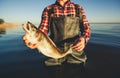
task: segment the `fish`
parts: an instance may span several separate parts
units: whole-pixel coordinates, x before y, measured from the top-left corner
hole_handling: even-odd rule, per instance
[[[30,43],[31,41],[31,44],[34,44],[39,42],[39,46],[37,48],[38,52],[41,53],[46,56],[49,57],[56,59],[58,59],[66,56],[67,55],[72,53],[72,48],[71,47],[65,52],[61,52],[57,47],[53,41],[49,38],[49,36],[44,33],[35,26],[35,25],[28,21],[27,23],[22,25],[23,28],[25,32],[26,38]]]

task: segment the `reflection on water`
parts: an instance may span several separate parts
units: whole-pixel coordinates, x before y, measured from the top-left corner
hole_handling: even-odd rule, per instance
[[[48,73],[47,77],[44,78],[87,78],[87,72],[86,74],[85,69],[83,65],[81,64],[82,65],[70,64],[67,63],[60,66],[57,66],[45,67],[47,69],[47,73]]]
[[[2,28],[0,30],[0,39],[2,36],[3,35],[7,34],[6,33],[6,29]]]

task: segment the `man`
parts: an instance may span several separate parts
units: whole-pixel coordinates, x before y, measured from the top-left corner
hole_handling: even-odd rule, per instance
[[[63,58],[56,60],[51,58],[47,58],[49,59],[45,61],[45,64],[48,66],[61,65],[65,60],[67,63],[74,64],[78,64],[85,63],[86,59],[86,56],[83,50],[84,49],[86,44],[87,44],[89,39],[90,39],[90,27],[87,19],[86,18],[85,13],[82,7],[79,5],[73,3],[69,0],[56,0],[55,4],[48,6],[44,9],[42,16],[42,20],[40,25],[39,28],[41,30],[46,34],[48,34],[50,31],[50,37],[59,49],[63,52],[67,51],[70,47],[71,44],[73,44],[72,48],[73,50],[72,54],[69,55]],[[23,40],[25,40],[25,44],[29,47],[33,49],[40,45],[39,43],[33,44],[31,44],[28,40],[27,41],[25,36],[23,36]]]

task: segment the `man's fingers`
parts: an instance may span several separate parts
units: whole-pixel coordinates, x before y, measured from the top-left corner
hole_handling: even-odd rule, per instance
[[[83,50],[84,46],[80,46],[80,47],[75,48],[75,50],[79,51]]]
[[[79,49],[77,51],[79,52],[83,50],[83,48]]]
[[[30,42],[27,40],[23,41],[26,42],[24,43],[30,45]]]
[[[22,38],[24,40],[26,40],[26,36],[24,34]]]
[[[37,48],[38,45],[36,44],[32,44],[31,47],[33,49]]]
[[[26,46],[32,49],[34,48],[32,44],[30,42],[26,42]]]
[[[38,44],[31,44],[28,46],[32,49],[33,49],[37,48]]]
[[[73,49],[78,50],[82,48],[84,46],[80,46]]]
[[[76,48],[82,45],[81,42],[78,42],[78,43],[72,46],[72,48]]]
[[[78,42],[72,46],[72,48],[79,52],[83,50],[85,46],[83,42],[81,41]]]
[[[32,49],[34,49],[38,47],[39,43],[33,44],[29,42],[26,43],[27,47],[28,47]]]
[[[26,46],[32,49],[34,49],[38,47],[39,43],[39,42],[35,44],[34,44],[30,42],[29,41],[26,37],[26,34],[22,36],[22,40],[23,39]]]

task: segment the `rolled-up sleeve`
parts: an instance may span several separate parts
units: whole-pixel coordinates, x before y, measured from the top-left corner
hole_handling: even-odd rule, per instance
[[[49,30],[49,21],[48,8],[46,7],[43,12],[42,15],[41,24],[40,22],[39,29],[46,34],[48,34]]]
[[[85,43],[87,44],[91,36],[91,32],[90,25],[85,14],[85,13],[84,9],[80,6],[79,7],[82,19],[81,18],[80,27],[81,36],[85,38]]]

